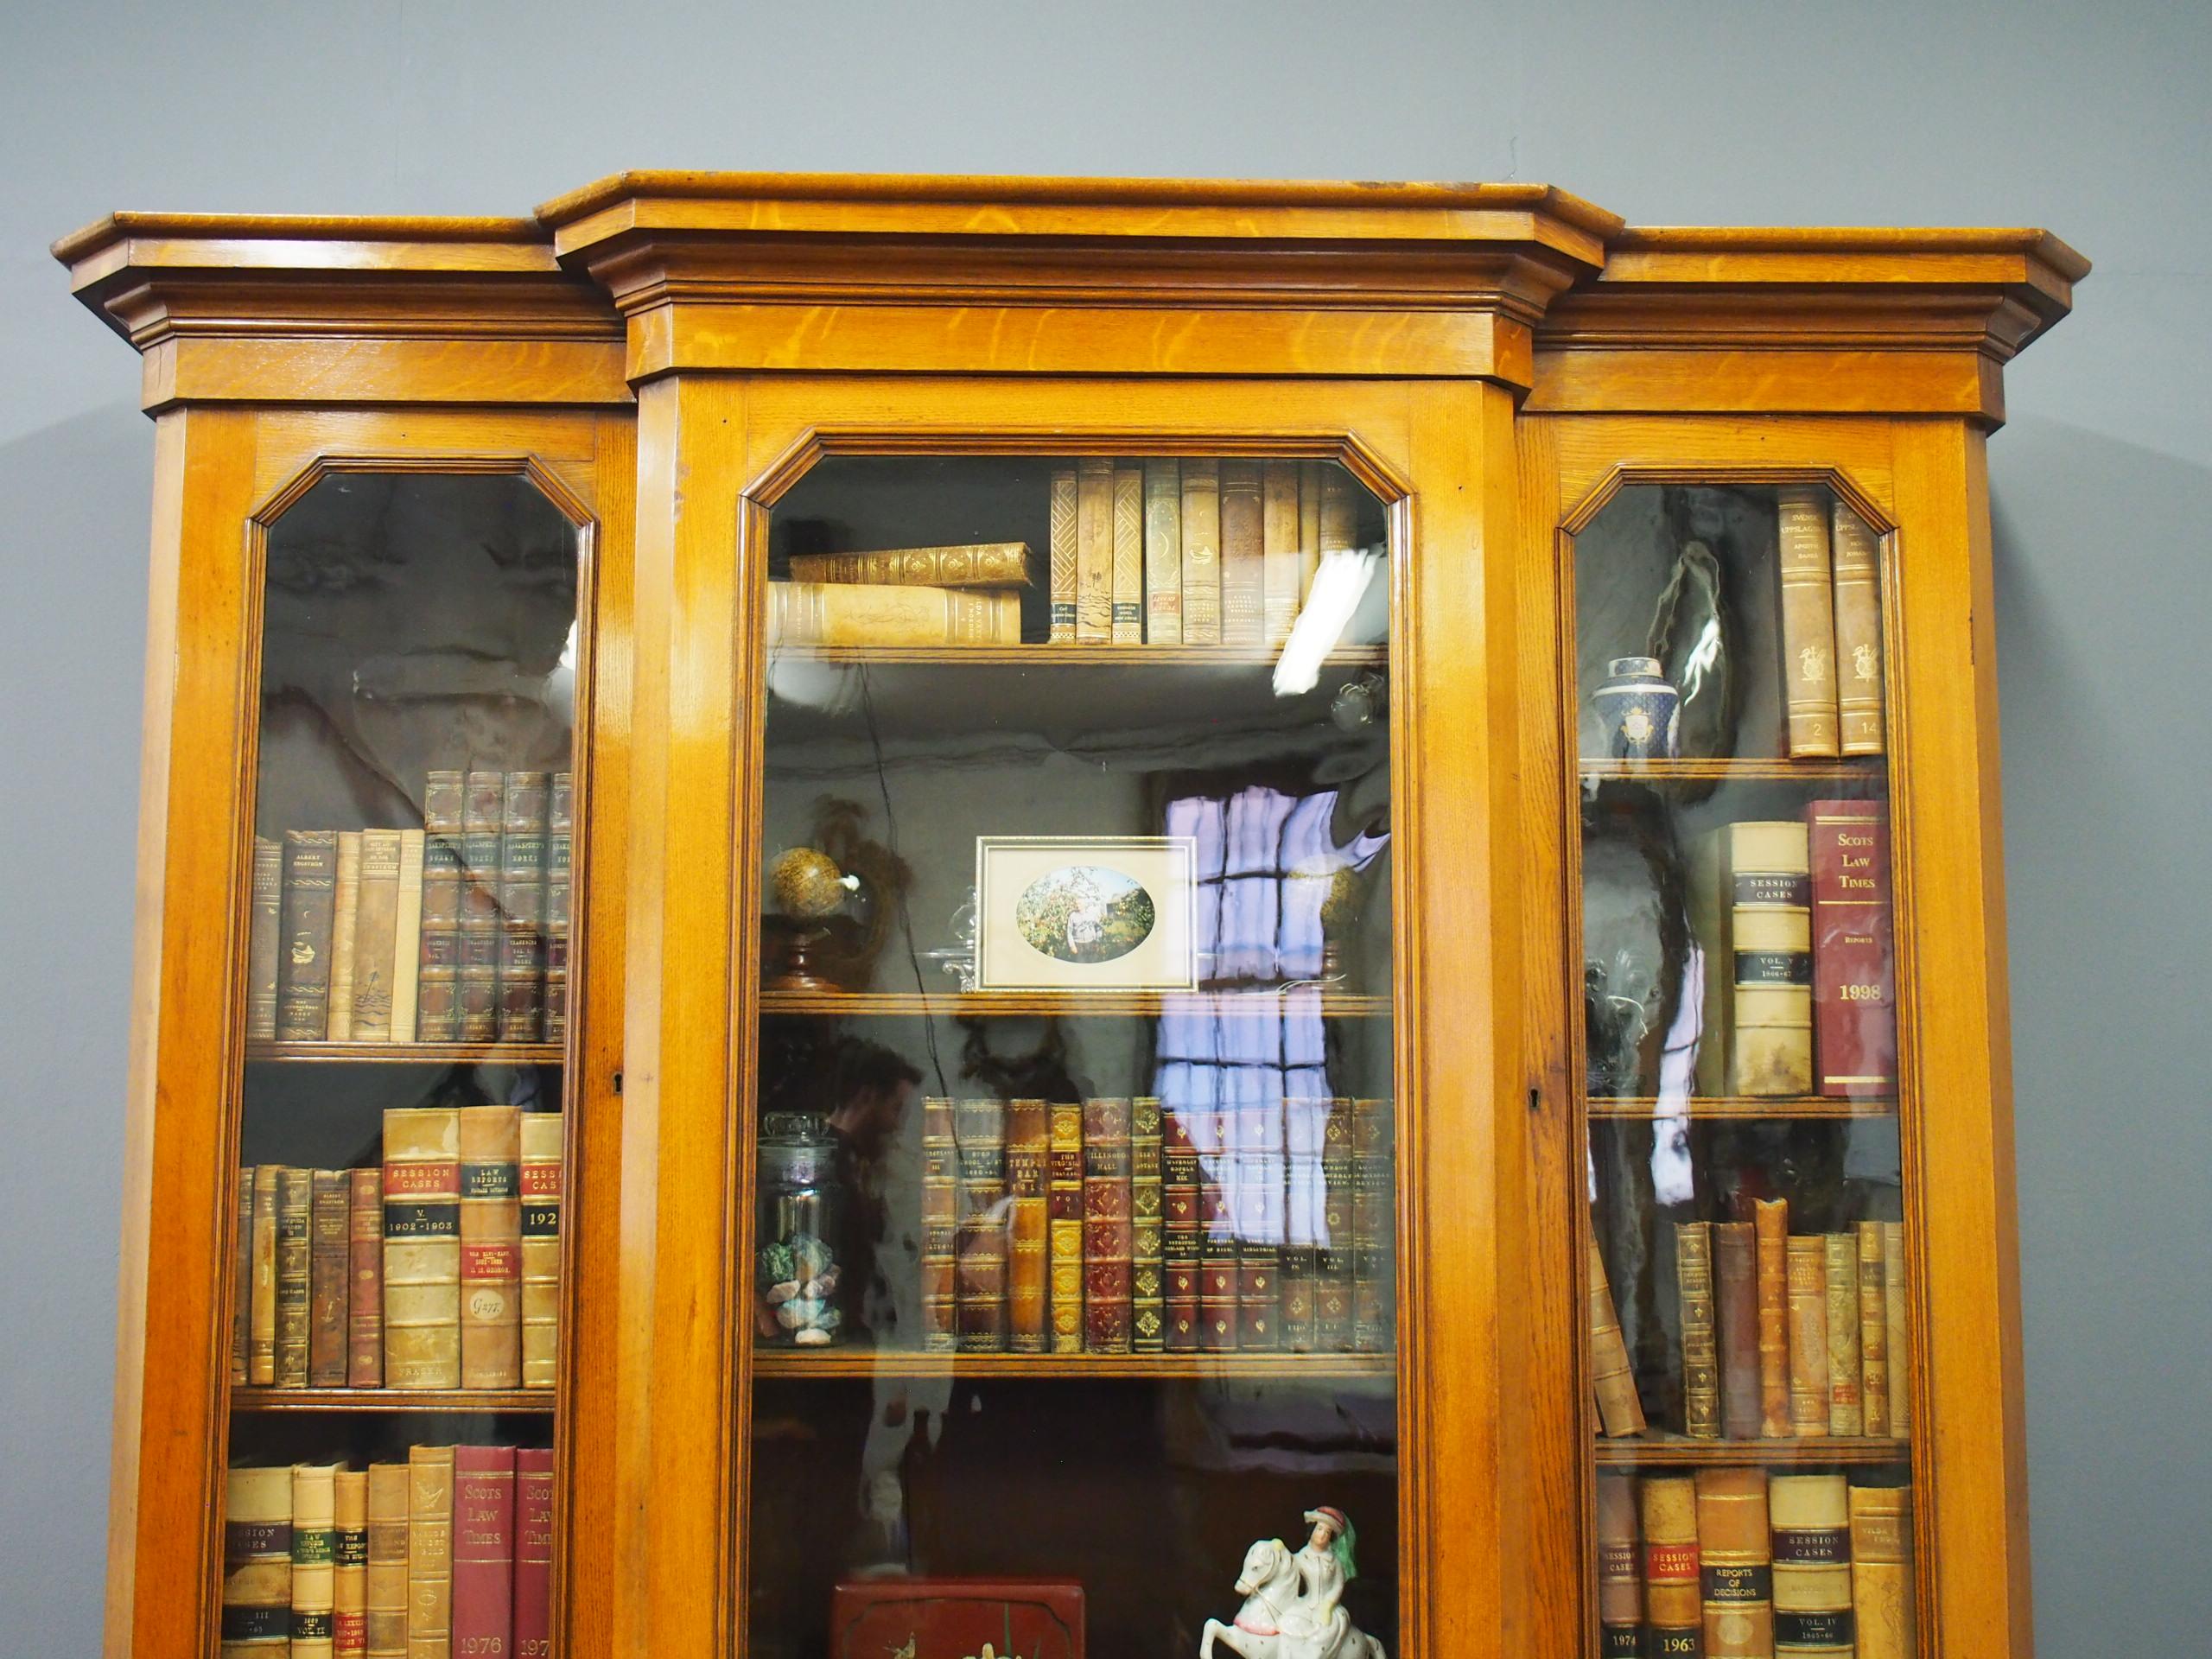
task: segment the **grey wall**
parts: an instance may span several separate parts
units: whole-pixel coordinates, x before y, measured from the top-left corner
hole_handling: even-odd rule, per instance
[[[1549,180],[1641,222],[2049,224],[2098,261],[2075,315],[2007,375],[2012,423],[1993,443],[2037,1628],[2045,1654],[2200,1651],[2212,1378],[2205,1366],[2212,1101],[2188,1054],[2204,1036],[2203,943],[2211,934],[2203,659],[2212,601],[2212,226],[2206,208],[2212,11],[2153,0],[2070,4],[1318,4],[1140,0],[1077,10],[1018,4],[660,4],[636,14],[571,3],[15,4],[0,15],[0,1596],[20,1653],[85,1655],[97,1643],[105,1521],[150,443],[130,352],[67,298],[48,239],[111,208],[512,213],[609,170],[644,167]]]

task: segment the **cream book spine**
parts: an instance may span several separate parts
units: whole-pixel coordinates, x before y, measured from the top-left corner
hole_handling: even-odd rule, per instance
[[[332,931],[332,952],[326,1034],[327,1040],[349,1040],[353,1036],[355,1020],[359,898],[365,839],[361,832],[344,831],[338,833]]]

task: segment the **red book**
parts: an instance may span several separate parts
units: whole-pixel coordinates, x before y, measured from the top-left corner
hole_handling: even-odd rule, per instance
[[[509,1659],[513,1632],[517,1454],[515,1446],[459,1445],[454,1448],[454,1506],[451,1537],[451,1653],[454,1659]]]
[[[1083,1659],[1084,1649],[1084,1598],[1081,1584],[1051,1580],[934,1578],[901,1578],[837,1583],[833,1591],[830,1638],[830,1659],[879,1659],[904,1651],[926,1656],[980,1654],[988,1642],[995,1652],[1026,1659]]]
[[[1824,800],[1808,806],[1813,919],[1815,1051],[1819,1093],[1831,1096],[1885,1096],[1897,1092],[1898,1073],[1888,814],[1885,802]]]
[[[351,1282],[348,1321],[347,1385],[355,1388],[381,1387],[384,1381],[383,1281],[384,1224],[382,1208],[383,1173],[379,1166],[350,1171],[349,1211],[349,1261]]]
[[[516,1451],[516,1519],[514,1559],[513,1653],[517,1659],[550,1659],[554,1650],[550,1630],[550,1585],[553,1549],[554,1497],[553,1452],[550,1448],[524,1448]]]

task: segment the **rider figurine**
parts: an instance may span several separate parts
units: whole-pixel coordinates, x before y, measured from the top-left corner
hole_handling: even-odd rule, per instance
[[[1340,1605],[1344,1586],[1357,1573],[1352,1555],[1357,1535],[1348,1517],[1340,1509],[1325,1505],[1305,1512],[1302,1519],[1313,1528],[1309,1539],[1295,1557],[1305,1588],[1295,1606],[1285,1610],[1285,1632],[1311,1640],[1313,1654],[1325,1656],[1338,1654],[1350,1626],[1350,1616]]]

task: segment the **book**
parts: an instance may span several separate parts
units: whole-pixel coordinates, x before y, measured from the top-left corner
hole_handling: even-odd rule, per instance
[[[1201,1312],[1202,1181],[1199,1158],[1191,1136],[1187,1109],[1162,1108],[1162,1291],[1165,1351],[1190,1352],[1198,1349]]]
[[[568,1033],[569,974],[569,966],[573,879],[573,774],[564,770],[552,772],[548,795],[543,976],[543,1040],[563,1043]]]
[[[1704,1468],[1694,1476],[1703,1610],[1702,1621],[1705,1659],[1770,1659],[1773,1652],[1773,1614],[1767,1477],[1761,1468]]]
[[[308,1386],[320,1388],[346,1385],[350,1279],[350,1171],[318,1169],[310,1174],[309,1315]]]
[[[1720,1436],[1719,1356],[1714,1308],[1711,1224],[1692,1221],[1675,1225],[1676,1261],[1684,1410],[1683,1433],[1691,1439],[1716,1440]]]
[[[1892,914],[1891,906],[1888,810],[1885,802],[1815,800],[1807,809],[1813,919],[1810,930],[1812,1005],[1819,1093],[1829,1097],[1894,1094],[1898,1080]]]
[[[552,1659],[550,1588],[554,1541],[554,1454],[550,1448],[521,1447],[516,1451],[512,1649],[516,1659]]]
[[[1787,1288],[1789,1335],[1791,1430],[1796,1436],[1819,1436],[1829,1433],[1830,1411],[1825,1241],[1819,1236],[1792,1236],[1788,1239]]]
[[[1853,1652],[1851,1558],[1846,1478],[1840,1474],[1770,1476],[1769,1495],[1776,1659],[1817,1656],[1847,1659]]]
[[[1352,1309],[1354,1346],[1358,1352],[1386,1352],[1391,1347],[1395,1319],[1395,1216],[1392,1144],[1395,1128],[1389,1100],[1362,1098],[1353,1100],[1352,1239],[1353,1263]]]
[[[455,1447],[417,1445],[409,1449],[408,1576],[406,1651],[409,1659],[451,1659],[452,1553]]]
[[[498,967],[502,932],[498,887],[502,866],[501,831],[504,820],[505,777],[501,772],[477,768],[463,773],[461,902],[457,957],[457,1037],[462,1041],[489,1044],[497,1039]]]
[[[1264,543],[1262,466],[1260,462],[1229,460],[1219,463],[1219,559],[1221,596],[1221,644],[1234,646],[1257,646],[1265,643],[1264,597]]]
[[[1703,1611],[1695,1481],[1690,1477],[1648,1477],[1641,1480],[1639,1492],[1643,1541],[1645,1615],[1654,1657],[1681,1656],[1693,1659],[1702,1651]]]
[[[1320,507],[1319,519],[1319,561],[1325,561],[1329,555],[1350,553],[1357,550],[1357,483],[1340,466],[1323,462],[1319,467]]]
[[[1050,1121],[1043,1099],[1014,1099],[1007,1107],[1005,1164],[1008,1207],[1007,1350],[1015,1353],[1044,1353],[1050,1344],[1048,1189]]]
[[[1596,1477],[1594,1510],[1597,1562],[1597,1606],[1600,1637],[1599,1659],[1643,1659],[1643,1579],[1640,1567],[1637,1481],[1631,1476],[1601,1472]]]
[[[385,1386],[397,1389],[443,1389],[461,1387],[460,1324],[460,1220],[461,1180],[458,1108],[393,1108],[385,1112],[383,1131]]]
[[[255,1167],[246,1165],[238,1173],[235,1194],[231,1282],[232,1305],[229,1364],[229,1380],[234,1386],[250,1383],[253,1288],[253,1187]]]
[[[326,830],[290,830],[284,835],[276,1037],[280,1041],[321,1041],[326,1038],[337,855],[337,832]]]
[[[1916,1650],[1911,1499],[1910,1487],[1852,1486],[1847,1496],[1853,1612],[1858,1659],[1913,1659]]]
[[[563,1114],[554,1111],[524,1113],[519,1119],[518,1142],[521,1385],[526,1388],[553,1388],[557,1381],[562,1245],[561,1224],[563,1199]]]
[[[313,1171],[283,1166],[277,1171],[276,1255],[275,1385],[283,1388],[304,1388],[308,1383],[311,1313],[312,1213]]]
[[[452,1041],[459,1039],[459,930],[462,907],[463,869],[463,773],[456,770],[432,770],[426,773],[423,803],[425,826],[422,877],[419,886],[419,938],[416,1029],[418,1041]]]
[[[360,884],[353,976],[352,1022],[355,1039],[366,1042],[391,1041],[399,893],[400,832],[395,830],[369,830],[360,836]]]
[[[232,1467],[226,1474],[219,1649],[223,1659],[289,1659],[291,1611],[292,1479],[289,1467]]]
[[[969,1353],[1005,1351],[1007,1336],[1008,1219],[1006,1209],[1006,1119],[1004,1102],[988,1098],[958,1098],[953,1103],[958,1172],[956,1282],[958,1351]]]
[[[280,1167],[265,1164],[251,1167],[253,1185],[251,1268],[248,1382],[265,1387],[275,1383],[277,1284],[277,1212]]]
[[[335,1465],[300,1464],[292,1467],[290,1611],[291,1659],[332,1659],[334,1643],[335,1540]]]
[[[347,1040],[353,1035],[355,972],[358,948],[359,898],[364,839],[362,832],[342,831],[338,833],[334,897],[329,996],[325,1036],[327,1040]]]
[[[1106,643],[1111,639],[1114,586],[1113,462],[1108,458],[1084,458],[1077,461],[1077,607],[1076,639],[1081,643]]]
[[[421,830],[399,830],[399,850],[391,1000],[390,1041],[411,1044],[418,1036],[422,887],[427,836]]]
[[[1300,539],[1299,462],[1271,460],[1262,464],[1262,639],[1269,648],[1277,648],[1287,641],[1300,607],[1304,568]]]
[[[1071,465],[1053,467],[1050,475],[1049,516],[1049,643],[1072,644],[1077,637],[1077,500],[1076,468]]]
[[[1134,1243],[1131,1184],[1131,1106],[1128,1098],[1090,1098],[1083,1103],[1084,1150],[1084,1226],[1085,1351],[1122,1355],[1132,1351],[1131,1305]]]
[[[1047,1197],[1048,1264],[1052,1352],[1078,1353],[1084,1351],[1084,1264],[1083,1255],[1084,1173],[1083,1115],[1079,1103],[1052,1103],[1048,1106]]]
[[[1329,1109],[1328,1099],[1288,1098],[1284,1104],[1285,1177],[1282,1249],[1280,1268],[1281,1344],[1294,1353],[1314,1351],[1317,1340],[1316,1285],[1324,1209],[1320,1192],[1323,1129]]]
[[[1795,1433],[1792,1394],[1792,1362],[1789,1346],[1790,1317],[1788,1236],[1789,1205],[1786,1198],[1754,1201],[1754,1230],[1756,1235],[1760,1427],[1760,1438],[1791,1438]]]
[[[367,1471],[366,1659],[406,1659],[409,1603],[409,1538],[411,1471],[406,1463],[372,1462]]]
[[[1883,1224],[1878,1221],[1859,1221],[1855,1227],[1862,1432],[1872,1437],[1890,1434],[1886,1290],[1883,1255],[1884,1239]]]
[[[516,1447],[499,1445],[461,1445],[453,1447],[453,1505],[450,1542],[451,1563],[450,1642],[454,1659],[486,1656],[504,1659],[512,1652],[515,1567]]]
[[[1131,1347],[1136,1353],[1165,1351],[1164,1210],[1162,1102],[1156,1096],[1133,1097],[1130,1109],[1131,1207]]]
[[[1238,1347],[1240,1329],[1239,1288],[1240,1276],[1239,1244],[1227,1197],[1217,1180],[1202,1184],[1198,1244],[1199,1258],[1198,1347],[1201,1351],[1233,1351]],[[1351,1349],[1349,1247],[1344,1251],[1343,1344],[1345,1351]]]
[[[957,1251],[958,1217],[958,1162],[952,1100],[945,1097],[925,1097],[922,1103],[922,1153],[919,1215],[921,1238],[919,1258],[924,1351],[953,1352],[957,1346]]]
[[[515,1106],[492,1104],[458,1108],[460,1182],[458,1252],[460,1382],[463,1388],[512,1389],[521,1385],[519,1112]]]
[[[499,894],[501,929],[498,971],[497,1033],[501,1042],[529,1043],[540,1039],[543,1019],[543,917],[549,772],[516,770],[504,774],[500,872]]]
[[[380,1166],[349,1170],[347,1208],[347,1350],[346,1384],[356,1388],[372,1388],[383,1385],[383,1254],[382,1172]]]
[[[1014,591],[868,584],[785,582],[769,583],[766,638],[768,646],[923,646],[1018,644],[1020,637],[1020,595]]]
[[[1750,1097],[1796,1096],[1810,1092],[1812,1071],[1810,919],[1808,842],[1803,824],[1785,820],[1738,822],[1720,832],[1726,850],[1729,910],[1727,957],[1732,989],[1729,1092]]]
[[[1880,754],[1884,748],[1884,708],[1882,617],[1878,583],[1878,548],[1871,527],[1840,499],[1830,504],[1840,750],[1843,755]]]
[[[1231,1117],[1234,1152],[1225,1177],[1236,1241],[1237,1349],[1247,1351],[1267,1351],[1281,1347],[1279,1272],[1284,1191],[1281,1112],[1279,1103],[1256,1087],[1238,1097]],[[1233,1072],[1229,1080],[1232,1087],[1241,1081]]]
[[[1219,462],[1211,459],[1186,459],[1180,463],[1182,636],[1185,644],[1215,645],[1222,642],[1222,596],[1220,554]]]
[[[1144,475],[1140,465],[1118,465],[1112,471],[1112,547],[1110,639],[1114,644],[1141,644],[1143,640],[1143,603],[1145,575],[1143,560]]]
[[[1840,1436],[1855,1436],[1863,1433],[1859,1343],[1860,1315],[1858,1244],[1854,1233],[1846,1232],[1822,1236],[1829,1385],[1828,1433]]]
[[[1904,1224],[1897,1222],[1884,1223],[1884,1267],[1886,1319],[1885,1344],[1889,1363],[1889,1433],[1897,1439],[1909,1438],[1910,1420],[1911,1371],[1907,1326],[1907,1287]]]
[[[1144,639],[1150,644],[1178,645],[1183,642],[1182,594],[1181,490],[1178,464],[1174,460],[1148,460],[1143,463]]]
[[[1721,1433],[1729,1440],[1755,1440],[1762,1437],[1763,1413],[1758,1255],[1754,1222],[1724,1222],[1713,1224],[1715,1318],[1719,1348]]]
[[[366,1624],[367,1522],[366,1471],[340,1467],[334,1472],[334,1489],[332,1643],[333,1659],[365,1659],[367,1652]]]
[[[1299,533],[1298,541],[1300,576],[1297,603],[1300,610],[1310,597],[1319,563],[1321,541],[1320,533],[1323,462],[1308,461],[1299,464],[1298,479]]]
[[[1610,1288],[1604,1259],[1593,1236],[1588,1243],[1588,1311],[1593,1384],[1603,1433],[1616,1438],[1644,1433],[1646,1423]]]
[[[1024,587],[1030,583],[1030,550],[1027,543],[1011,542],[880,550],[844,554],[795,555],[790,559],[789,580],[803,582],[977,588]]]
[[[1318,1351],[1350,1352],[1354,1346],[1353,1261],[1355,1210],[1353,1194],[1355,1167],[1351,1104],[1347,1098],[1332,1098],[1322,1127],[1320,1245],[1317,1250],[1315,1274],[1315,1344]]]
[[[246,1037],[249,1040],[273,1040],[276,1035],[279,941],[282,918],[283,853],[281,842],[256,835],[252,846],[249,907]]]
[[[1781,627],[1788,753],[1791,758],[1832,757],[1839,754],[1839,717],[1834,666],[1835,643],[1828,498],[1824,487],[1781,486],[1777,492]]]

